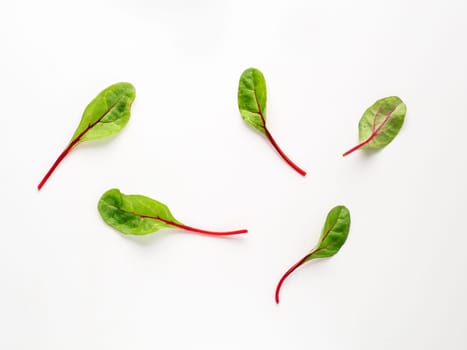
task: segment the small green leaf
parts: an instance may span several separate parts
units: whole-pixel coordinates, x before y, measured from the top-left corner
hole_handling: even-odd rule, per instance
[[[359,122],[359,144],[343,154],[345,156],[359,149],[371,149],[376,150],[384,148],[387,145],[394,139],[399,132],[403,124],[406,113],[406,106],[399,97],[394,96],[390,96],[377,101],[365,111]]]
[[[244,71],[240,77],[238,91],[238,104],[241,116],[246,123],[265,136],[284,160],[296,171],[304,177],[307,173],[289,159],[287,155],[283,152],[267,128],[266,123],[266,110],[267,94],[265,78],[260,70],[253,68],[249,68]]]
[[[125,234],[143,235],[155,232],[163,228],[168,228],[173,227],[167,222],[181,223],[175,219],[166,205],[155,200],[141,195],[124,195],[117,189],[111,189],[103,194],[98,203],[98,210],[106,223],[115,229]]]
[[[321,258],[330,257],[336,254],[345,242],[349,233],[350,225],[350,214],[348,210],[345,206],[336,206],[329,212],[318,243],[316,247],[311,251],[307,257],[307,261],[317,258]]]
[[[240,78],[238,92],[238,102],[240,113],[245,122],[264,135],[266,135],[265,129],[266,127],[266,107],[267,95],[265,78],[260,70],[253,68],[249,68],[243,72]]]
[[[102,138],[118,133],[128,122],[130,115],[130,109],[135,97],[135,89],[131,84],[122,82],[112,85],[104,90],[86,107],[79,125],[74,134],[71,141],[72,142],[79,137],[79,142]]]
[[[191,227],[183,224],[174,217],[167,206],[160,202],[145,196],[139,195],[126,195],[122,193],[117,189],[111,189],[103,194],[98,203],[98,210],[105,222],[118,231],[125,234],[136,235],[144,235],[156,232],[161,229],[166,228],[177,228],[193,232],[215,235],[231,235],[235,234],[246,233],[246,230],[242,230],[226,232],[216,232],[203,230]]]
[[[135,89],[131,84],[122,82],[112,85],[104,90],[89,103],[84,112],[81,120],[73,136],[68,145],[52,166],[38,186],[38,190],[41,189],[55,169],[66,156],[75,146],[84,141],[98,139],[110,136],[119,132],[127,123],[129,119],[131,106],[135,96]]]
[[[304,263],[313,259],[330,257],[336,254],[340,249],[347,239],[350,228],[350,214],[348,209],[344,206],[335,206],[328,214],[319,240],[316,246],[304,257],[289,269],[281,278],[277,286],[275,295],[276,303],[279,304],[279,295],[281,287],[286,278]]]

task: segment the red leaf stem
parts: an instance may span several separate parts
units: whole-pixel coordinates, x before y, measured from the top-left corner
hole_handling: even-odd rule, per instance
[[[290,274],[292,273],[299,267],[303,264],[312,253],[311,253],[307,255],[295,264],[283,275],[278,284],[276,288],[275,297],[276,304],[279,304],[279,296],[281,288],[283,283]]]
[[[67,155],[71,150],[79,141],[82,135],[78,135],[80,136],[74,140],[74,141],[70,143],[60,155],[46,174],[42,180],[37,187],[37,188],[40,192],[41,189],[47,181],[56,168]]]
[[[213,235],[220,236],[230,235],[243,234],[248,232],[249,231],[245,229],[232,231],[209,231],[192,227],[185,225],[173,222],[157,217],[147,216],[142,215],[139,217],[146,218],[160,221],[172,226],[188,231],[203,234]]]
[[[306,176],[306,172],[293,162],[282,150],[272,136],[266,127],[264,125],[264,128],[266,135],[268,139],[276,150],[285,161],[296,171],[302,176]]]

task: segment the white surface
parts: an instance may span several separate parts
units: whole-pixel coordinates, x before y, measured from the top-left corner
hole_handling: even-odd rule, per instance
[[[0,4],[2,132],[0,143],[2,166],[0,174],[2,231],[0,247],[0,349],[356,349],[467,349],[467,234],[464,223],[467,192],[466,180],[467,2],[463,1],[189,1],[36,1],[4,1]],[[177,218],[190,225],[211,229],[249,228],[250,234],[225,240],[169,230],[142,238],[124,238],[103,223],[95,207],[99,196],[110,187],[119,187],[125,193],[142,193],[167,203]],[[69,140],[87,103],[104,87],[118,81],[131,81],[138,89],[130,121],[124,132],[107,141],[82,144],[62,163],[39,194],[35,187]],[[359,151],[344,159],[340,155],[357,142],[357,123],[364,110],[378,98],[396,94],[406,102],[409,111],[401,133],[385,150],[369,156]],[[283,162],[268,143],[241,121],[236,100],[238,79],[244,68],[258,66],[267,78],[269,127],[281,147],[310,174],[303,179]],[[310,263],[296,272],[284,285],[281,306],[274,305],[273,292],[280,275],[307,252],[317,240],[328,209],[342,202],[353,214],[349,241],[333,259]]]

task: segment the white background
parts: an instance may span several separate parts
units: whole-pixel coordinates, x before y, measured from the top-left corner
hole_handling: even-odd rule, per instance
[[[239,1],[189,0],[77,1],[40,1],[3,1],[0,6],[1,148],[0,349],[365,349],[467,349],[467,260],[466,199],[467,1]],[[103,223],[95,207],[101,194],[112,187],[153,197],[167,204],[179,221],[210,230],[250,229],[244,237],[218,238],[168,230],[144,237],[124,237]],[[82,144],[69,155],[39,193],[35,187],[70,139],[85,107],[104,87],[119,81],[133,82],[137,91],[130,122],[120,134],[108,140]],[[285,164],[263,137],[244,124],[237,109],[237,85],[242,71],[252,65],[262,70],[268,83],[268,127],[287,154],[310,173],[303,179]],[[358,122],[364,110],[379,98],[398,94],[409,107],[405,123],[398,137],[382,151],[370,154],[360,151],[342,159],[341,154],[358,142]],[[341,203],[351,210],[352,224],[348,241],[335,257],[303,265],[283,286],[281,305],[274,305],[274,288],[282,273],[311,249],[318,238],[328,210]]]

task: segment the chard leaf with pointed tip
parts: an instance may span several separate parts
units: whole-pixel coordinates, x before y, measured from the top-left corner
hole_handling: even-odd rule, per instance
[[[343,154],[345,156],[361,148],[377,150],[383,148],[393,140],[399,132],[403,124],[406,113],[406,106],[398,96],[390,96],[377,101],[365,111],[359,122],[359,139],[360,143]]]
[[[38,186],[38,190],[40,190],[58,165],[75,146],[82,142],[107,137],[117,133],[126,125],[130,117],[130,113],[131,105],[135,97],[135,88],[129,83],[122,82],[110,86],[98,94],[88,105],[84,111],[80,122],[68,145],[52,166]]]
[[[277,305],[279,302],[279,294],[283,283],[288,276],[304,263],[313,259],[331,257],[337,253],[345,242],[349,233],[350,225],[350,214],[348,209],[344,206],[340,205],[333,208],[328,214],[319,240],[316,246],[304,257],[294,265],[283,275],[278,284],[276,289],[275,298]]]
[[[238,102],[240,113],[245,122],[252,127],[265,136],[284,160],[296,171],[304,177],[307,173],[299,167],[287,157],[287,155],[283,152],[274,139],[267,128],[266,123],[266,110],[267,92],[265,78],[260,70],[253,68],[249,68],[244,71],[240,78],[238,90]]]
[[[174,217],[166,205],[158,201],[142,195],[128,195],[124,194],[117,189],[111,189],[103,194],[98,203],[98,210],[104,221],[109,225],[121,233],[131,235],[144,235],[156,232],[161,229],[166,228],[176,228],[198,233],[214,235],[231,235],[247,233],[247,230],[242,230],[223,232],[207,231],[191,227],[183,224]]]

